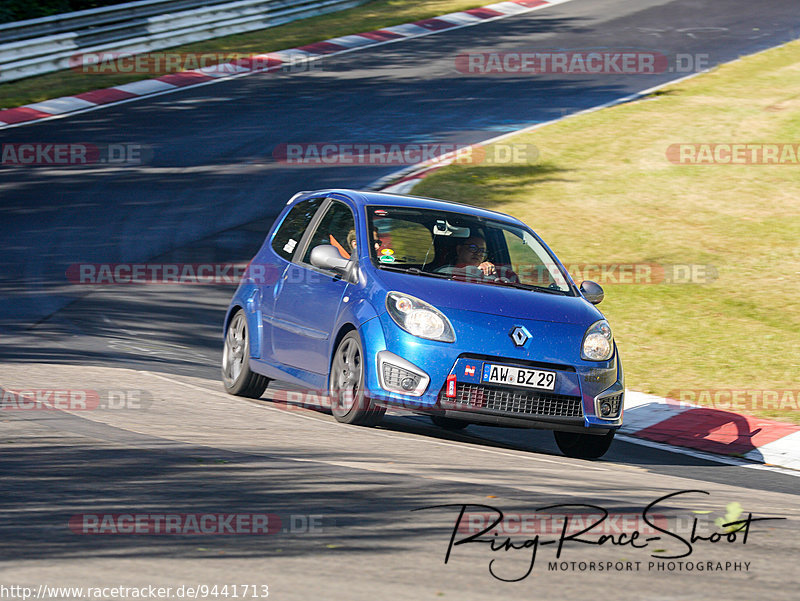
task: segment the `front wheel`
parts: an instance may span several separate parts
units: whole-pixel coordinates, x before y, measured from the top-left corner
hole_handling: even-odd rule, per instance
[[[222,361],[222,379],[226,392],[233,395],[251,398],[260,398],[268,385],[269,379],[264,376],[252,372],[249,366],[250,349],[246,318],[244,312],[240,309],[234,315],[227,330],[225,338]]]
[[[365,394],[364,385],[364,357],[360,337],[356,331],[351,331],[340,341],[334,353],[329,380],[329,393],[331,401],[331,411],[337,421],[349,424],[367,426],[373,426],[380,422],[385,412],[385,408],[375,406]]]
[[[611,430],[604,435],[595,435],[583,433],[564,432],[554,431],[555,442],[564,455],[574,458],[587,459],[596,459],[602,457],[608,450],[614,438],[615,431]]]

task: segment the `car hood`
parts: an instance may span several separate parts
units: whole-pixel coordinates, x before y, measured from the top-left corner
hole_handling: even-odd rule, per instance
[[[604,317],[601,312],[583,298],[514,288],[497,285],[472,283],[447,280],[376,269],[375,277],[380,280],[385,290],[402,292],[419,298],[441,309],[454,309],[501,316],[557,323],[588,325]]]

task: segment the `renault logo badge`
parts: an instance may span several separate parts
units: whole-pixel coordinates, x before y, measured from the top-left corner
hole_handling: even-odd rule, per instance
[[[523,347],[532,336],[526,328],[522,326],[515,326],[509,334],[515,346],[519,347]]]

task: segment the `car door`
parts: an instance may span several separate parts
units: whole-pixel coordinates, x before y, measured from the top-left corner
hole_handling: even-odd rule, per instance
[[[269,245],[264,245],[251,264],[251,268],[257,269],[256,286],[252,297],[257,306],[260,320],[258,325],[260,357],[268,361],[272,351],[272,318],[275,300],[283,285],[284,281],[282,277],[298,251],[298,247],[318,212],[326,201],[324,196],[303,200],[291,207],[273,234]]]
[[[311,223],[312,230],[304,239],[294,258],[282,275],[271,318],[273,356],[280,362],[286,365],[322,374],[327,373],[329,365],[329,347],[342,299],[348,286],[339,273],[314,267],[310,263],[311,250],[321,244],[332,244],[338,248],[343,257],[349,257],[347,238],[355,228],[355,221],[352,210],[342,202],[330,199],[322,217]]]

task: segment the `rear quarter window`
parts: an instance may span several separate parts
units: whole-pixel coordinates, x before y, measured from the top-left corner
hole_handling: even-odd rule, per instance
[[[325,198],[314,198],[299,203],[292,208],[283,221],[274,235],[271,246],[276,253],[287,261],[291,261],[295,249],[314,215]]]

